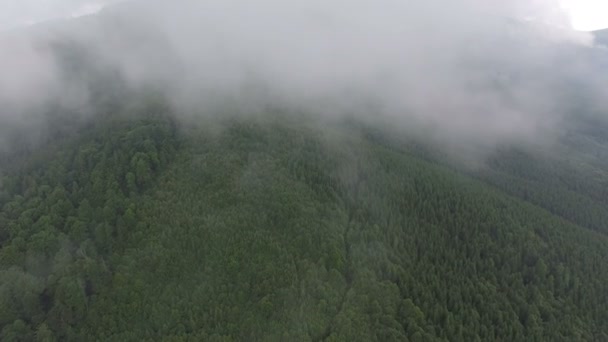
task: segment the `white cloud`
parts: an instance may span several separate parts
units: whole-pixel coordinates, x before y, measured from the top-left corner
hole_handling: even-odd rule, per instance
[[[65,26],[65,34],[89,48],[89,54],[98,62],[115,67],[134,89],[153,83],[167,89],[174,101],[202,111],[215,102],[237,104],[249,110],[261,102],[321,113],[359,112],[371,118],[383,115],[415,131],[431,132],[439,140],[451,144],[473,143],[491,147],[503,143],[537,140],[561,118],[568,105],[574,84],[593,80],[584,52],[591,35],[571,31],[557,0],[426,0],[422,1],[392,0],[145,0],[106,11],[96,19]],[[14,83],[10,77],[1,82],[8,89],[19,84],[12,101],[30,103],[45,90],[38,80]],[[0,71],[25,59],[14,53],[4,56],[9,61],[0,64]],[[70,15],[90,2],[73,0],[74,7],[63,14]],[[14,68],[5,74],[15,78],[29,75]],[[38,62],[39,51],[31,48],[32,60]]]
[[[11,29],[43,22],[49,20],[73,17],[95,13],[111,2],[115,2],[117,0],[0,0],[0,30]]]
[[[561,0],[562,7],[569,13],[572,25],[575,29],[589,31],[608,28],[608,2],[601,0]]]

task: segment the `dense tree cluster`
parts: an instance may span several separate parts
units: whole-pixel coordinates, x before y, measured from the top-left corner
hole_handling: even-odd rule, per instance
[[[227,119],[201,119],[179,130],[161,114],[127,119],[113,118],[91,127],[76,140],[65,142],[51,154],[3,175],[0,218],[0,324],[2,341],[100,340],[130,340],[281,341],[577,341],[608,341],[608,250],[607,203],[593,178],[574,179],[568,168],[509,151],[482,173],[463,171],[421,155],[419,149],[382,143],[349,124],[322,125],[303,117],[256,116]]]
[[[85,319],[91,300],[112,280],[112,257],[124,247],[124,243],[132,228],[138,226],[136,195],[147,187],[173,157],[176,147],[175,130],[169,121],[152,117],[144,120],[133,120],[110,124],[102,124],[85,132],[79,140],[66,142],[65,146],[55,149],[43,149],[52,155],[34,157],[2,178],[0,225],[0,324],[2,328],[2,340],[32,340],[73,339],[77,337],[74,328]]]

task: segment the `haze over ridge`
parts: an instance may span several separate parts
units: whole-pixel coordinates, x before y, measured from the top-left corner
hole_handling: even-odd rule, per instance
[[[3,49],[12,53],[0,55],[0,71],[4,76],[0,83],[0,101],[6,104],[0,114],[0,120],[21,120],[52,101],[83,107],[89,97],[82,79],[67,79],[55,53],[44,41],[68,41],[86,47],[96,63],[118,70],[131,89],[152,85],[165,89],[174,103],[190,110],[201,110],[222,103],[237,103],[240,108],[257,108],[269,104],[328,114],[355,113],[367,119],[388,118],[416,132],[423,128],[426,135],[448,144],[493,146],[513,142],[550,140],[563,117],[572,111],[576,92],[584,91],[588,99],[602,98],[604,80],[595,70],[590,56],[593,36],[570,29],[557,1],[492,1],[470,0],[412,2],[391,0],[375,1],[366,0],[290,1],[265,0],[252,3],[240,0],[176,1],[129,1],[108,7],[97,15],[49,26],[42,30],[2,40]]]

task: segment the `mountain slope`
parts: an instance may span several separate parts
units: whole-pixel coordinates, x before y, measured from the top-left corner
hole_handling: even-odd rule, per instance
[[[593,33],[595,37],[597,43],[598,43],[601,45],[608,46],[608,29],[606,29],[602,30],[594,31]]]
[[[545,204],[544,199],[521,196],[514,184],[525,184],[519,169],[545,172],[550,164],[540,161],[541,168],[517,153],[482,174],[460,170],[406,145],[376,139],[368,127],[344,122],[320,124],[317,119],[290,115],[261,115],[198,119],[179,129],[161,108],[144,106],[140,113],[101,119],[73,141],[67,141],[28,165],[5,172],[0,220],[2,242],[0,288],[2,340],[27,340],[49,335],[61,340],[298,340],[306,341],[379,340],[545,340],[560,341],[608,339],[608,312],[603,304],[608,300],[608,239],[605,226],[592,226],[586,217],[565,215]],[[607,204],[584,187],[575,191],[550,175],[535,185],[549,195],[581,194],[601,210]],[[561,203],[576,202],[578,197],[562,198]]]

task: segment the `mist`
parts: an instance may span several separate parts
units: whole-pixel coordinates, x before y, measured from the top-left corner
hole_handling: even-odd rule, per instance
[[[116,71],[128,88],[136,91],[150,87],[162,90],[179,111],[189,113],[211,112],[226,106],[245,112],[257,112],[269,106],[330,116],[355,115],[364,120],[381,120],[402,128],[405,134],[418,134],[446,146],[482,146],[486,149],[505,144],[550,142],[560,130],[561,122],[573,112],[582,92],[600,113],[604,106],[601,101],[605,82],[591,59],[596,51],[591,34],[570,30],[567,16],[559,10],[558,1],[438,0],[421,1],[391,0],[324,0],[294,1],[263,0],[252,2],[242,0],[174,1],[126,1],[109,6],[97,14],[76,19],[59,21],[4,34],[0,40],[0,120],[4,122],[33,122],[32,115],[39,119],[50,102],[77,111],[90,112],[91,85],[97,82],[92,72],[72,78],[65,75],[75,70],[57,54],[57,43],[69,42],[82,48],[90,59],[89,64]]]

